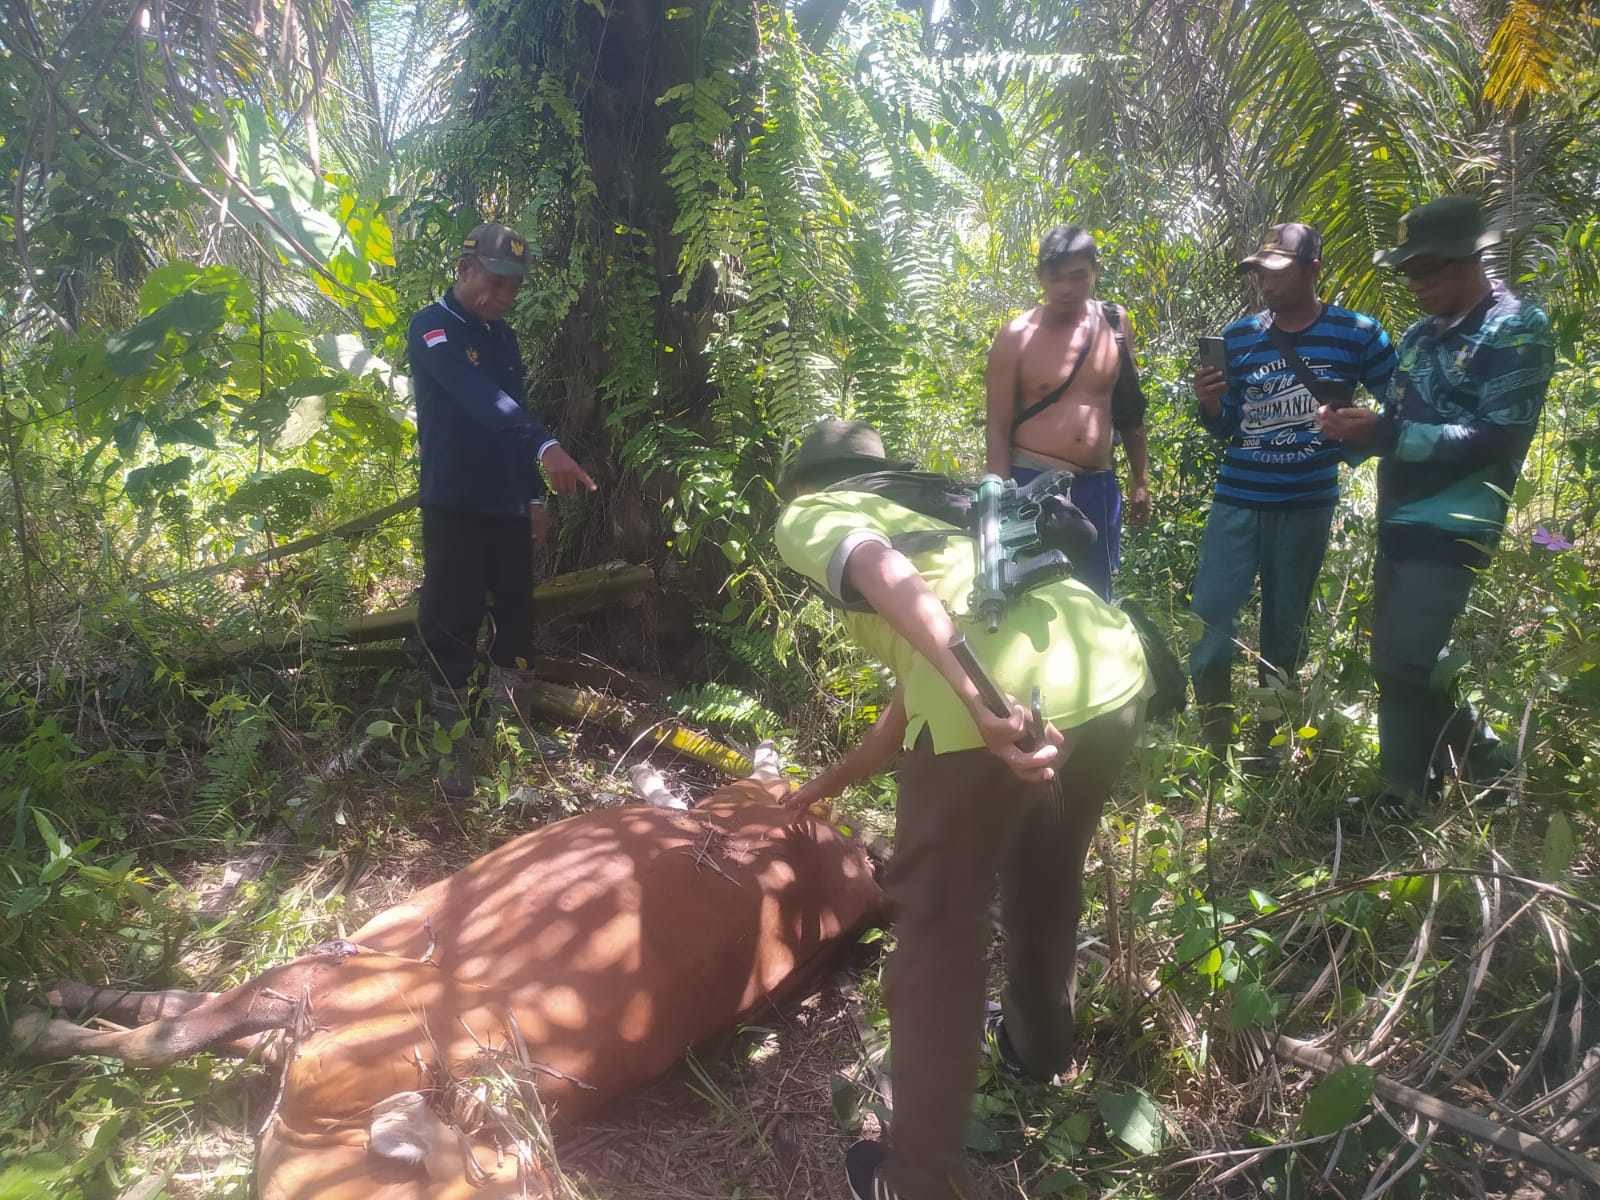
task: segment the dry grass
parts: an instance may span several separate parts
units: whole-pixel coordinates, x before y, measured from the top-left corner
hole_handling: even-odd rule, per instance
[[[849,975],[840,974],[798,1003],[772,1015],[767,1025],[743,1029],[700,1053],[657,1083],[612,1105],[557,1141],[564,1168],[578,1176],[584,1189],[608,1200],[724,1200],[728,1197],[814,1197],[818,1200],[849,1200],[842,1170],[844,1151],[856,1134],[841,1131],[833,1109],[831,1078],[855,1074],[862,1052],[851,1010],[854,997]]]

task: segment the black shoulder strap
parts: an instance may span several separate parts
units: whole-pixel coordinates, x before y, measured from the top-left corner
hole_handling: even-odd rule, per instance
[[[1288,367],[1313,398],[1327,402],[1348,401],[1353,398],[1355,388],[1353,384],[1344,381],[1322,379],[1315,374],[1296,351],[1287,333],[1279,328],[1274,321],[1268,323],[1264,315],[1257,318],[1265,327],[1268,338],[1279,351]]]
[[[1013,431],[1025,422],[1051,406],[1069,390],[1083,366],[1093,342],[1092,334],[1084,343],[1072,367],[1064,381],[1015,417],[1012,426]]]
[[[1112,332],[1118,348],[1119,364],[1123,377],[1137,378],[1137,366],[1132,357],[1132,353],[1122,326],[1120,313],[1116,304],[1105,300],[1102,304],[1103,312]]]

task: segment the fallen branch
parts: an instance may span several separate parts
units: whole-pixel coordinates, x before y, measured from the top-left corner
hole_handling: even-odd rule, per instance
[[[166,590],[192,581],[268,563],[315,547],[333,539],[360,540],[394,516],[407,512],[418,506],[418,495],[413,493],[387,506],[333,527],[325,532],[311,535],[275,546],[255,554],[234,558],[163,580],[141,585],[141,590],[150,592]]]
[[[1375,1094],[1420,1116],[1569,1177],[1600,1188],[1600,1166],[1533,1135],[1495,1123],[1477,1113],[1462,1108],[1377,1074],[1373,1089]],[[1274,1053],[1283,1060],[1326,1075],[1345,1063],[1328,1052],[1297,1039],[1279,1035],[1273,1042]]]
[[[639,717],[622,702],[596,692],[568,688],[540,681],[527,690],[528,707],[553,717],[578,722],[591,721],[606,729],[623,734],[635,742],[647,742],[659,745],[716,768],[737,779],[749,775],[754,765],[748,757],[674,721]]]
[[[654,585],[654,573],[649,566],[623,563],[615,563],[562,574],[534,587],[533,604],[539,620],[588,611],[646,590]],[[351,620],[321,627],[309,624],[288,634],[224,641],[217,650],[232,659],[287,651],[309,641],[338,644],[363,644],[393,640],[408,636],[416,627],[418,606],[409,605],[385,612],[359,615]]]

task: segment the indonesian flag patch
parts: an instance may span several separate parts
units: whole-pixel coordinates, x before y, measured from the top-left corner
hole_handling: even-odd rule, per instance
[[[447,342],[447,335],[443,329],[437,329],[425,332],[423,336],[425,344],[428,348],[432,348],[440,344]]]

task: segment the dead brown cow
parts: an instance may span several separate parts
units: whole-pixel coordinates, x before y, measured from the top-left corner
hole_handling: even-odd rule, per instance
[[[722,789],[690,811],[632,806],[589,812],[521,836],[374,918],[345,943],[289,962],[223,994],[99,993],[82,985],[56,984],[51,1001],[68,1016],[100,1015],[135,1028],[100,1032],[41,1012],[23,1015],[13,1025],[13,1040],[36,1056],[103,1055],[154,1067],[267,1030],[286,1029],[291,1051],[280,1103],[263,1136],[256,1183],[262,1200],[481,1200],[541,1193],[539,1167],[518,1164],[439,1121],[421,1097],[449,1078],[536,1069],[539,1098],[560,1124],[668,1070],[689,1049],[794,992],[846,937],[883,917],[883,899],[860,848],[833,828],[809,819],[793,825],[777,805],[787,786],[746,780]]]

